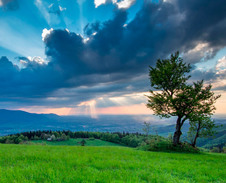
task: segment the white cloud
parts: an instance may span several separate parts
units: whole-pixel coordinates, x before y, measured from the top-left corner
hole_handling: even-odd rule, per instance
[[[28,56],[27,58],[31,61],[29,62],[35,62],[41,65],[46,63],[44,59],[42,57],[38,56],[32,57]]]
[[[219,72],[226,71],[226,56],[225,56],[220,59],[218,61],[216,65],[216,70]]]
[[[32,63],[36,63],[40,65],[46,64],[49,63],[45,61],[42,57],[38,56],[33,56],[35,57],[28,56],[27,59],[20,59],[19,61],[21,65],[22,68],[25,68],[29,65],[27,64],[34,62]]]
[[[49,29],[49,30],[45,28],[44,30],[43,28],[42,37],[42,41],[44,41],[47,35],[48,36],[53,30],[53,28]]]
[[[115,3],[118,7],[120,9],[127,9],[132,6],[135,2],[135,0],[122,0],[124,1],[120,1]]]
[[[60,11],[63,11],[67,9],[60,6],[59,7]]]
[[[221,89],[226,87],[226,56],[221,57],[223,58],[218,59],[217,63],[215,67],[216,71],[216,78],[215,80],[211,80],[211,84],[213,85],[213,88]]]
[[[91,38],[83,38],[83,43],[87,43],[90,39]]]
[[[70,33],[69,29],[65,28],[65,32],[66,30],[69,34]]]
[[[96,0],[94,1],[95,7],[96,8],[101,5],[106,3],[106,0]]]
[[[194,48],[188,51],[188,54],[193,54],[199,52],[205,52],[209,45],[207,44],[209,43],[198,43]]]
[[[195,46],[191,49],[186,52],[183,56],[184,60],[188,60],[191,64],[192,62],[195,63],[200,62],[199,65],[200,64],[203,62],[203,63],[207,61],[213,57],[215,52],[214,52],[215,50],[211,47],[209,43],[203,42],[197,42]],[[201,62],[199,61],[203,61]]]
[[[116,5],[118,5],[116,6],[120,9],[127,9],[132,6],[135,2],[137,0],[121,0],[123,1],[119,0],[109,0],[111,1],[103,0],[94,0],[94,3],[96,8],[101,5],[104,4],[108,3],[106,2],[111,2]]]

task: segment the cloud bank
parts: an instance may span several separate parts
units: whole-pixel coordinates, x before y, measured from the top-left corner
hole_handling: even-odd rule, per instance
[[[212,1],[213,0],[185,1],[161,1],[154,3],[146,1],[141,9],[136,15],[134,19],[128,22],[127,13],[126,8],[132,5],[133,1],[124,0],[118,2],[114,1],[118,6],[113,19],[102,23],[96,22],[89,24],[85,27],[83,36],[67,30],[44,29],[42,35],[42,39],[45,45],[45,53],[47,58],[45,61],[39,57],[31,58],[25,58],[23,57],[17,58],[23,66],[22,69],[15,65],[5,57],[0,58],[0,77],[1,81],[0,88],[1,101],[5,102],[32,103],[36,105],[54,105],[62,106],[75,104],[76,105],[85,100],[89,100],[105,96],[109,97],[134,92],[143,92],[148,91],[149,85],[148,76],[148,65],[153,66],[158,58],[166,58],[172,53],[178,50],[182,53],[185,61],[193,64],[213,58],[219,50],[225,47],[226,31],[226,9],[224,0]],[[221,59],[214,70],[206,72],[198,71],[194,71],[194,76],[200,79],[205,79],[212,82],[216,81],[225,76],[225,69],[218,69],[224,67],[225,58]],[[96,7],[108,1],[95,1]],[[225,90],[226,83],[215,87]]]

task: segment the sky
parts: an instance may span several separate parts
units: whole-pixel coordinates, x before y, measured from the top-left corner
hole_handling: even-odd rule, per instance
[[[226,11],[225,0],[114,0],[0,0],[0,108],[20,110],[39,113],[55,113],[61,115],[72,115],[87,114],[94,118],[102,114],[153,114],[146,106],[147,100],[146,96],[150,88],[148,73],[149,66],[155,66],[157,58],[166,59],[174,52],[178,51],[185,62],[192,64],[191,81],[204,80],[206,84],[212,84],[214,93],[222,95],[216,104],[216,114],[226,114]]]

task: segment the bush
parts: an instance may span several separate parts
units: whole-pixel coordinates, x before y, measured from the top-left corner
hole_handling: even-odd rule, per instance
[[[177,152],[192,153],[196,153],[200,152],[200,150],[191,146],[191,145],[187,143],[183,143],[175,146],[171,141],[167,140],[159,140],[158,138],[156,139],[152,139],[148,142],[146,144],[142,143],[140,149],[145,150],[152,151],[169,152]]]
[[[211,152],[216,153],[220,153],[221,151],[219,147],[213,147],[213,149],[211,149]]]
[[[199,147],[200,152],[209,153],[211,151],[208,149]]]
[[[222,152],[225,153],[226,153],[226,146],[224,146]]]
[[[86,142],[84,139],[80,142],[81,146],[85,146]]]
[[[33,139],[34,140],[40,140],[40,138],[39,137],[35,135]]]

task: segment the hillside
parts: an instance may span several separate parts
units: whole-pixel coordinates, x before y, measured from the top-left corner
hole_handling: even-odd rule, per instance
[[[109,147],[53,146],[29,145],[0,145],[0,182],[21,182],[25,183],[36,182],[62,182],[66,183],[73,182],[90,182],[129,182],[133,183],[152,182],[166,182],[170,183],[181,182],[226,182],[226,177],[225,173],[226,169],[225,165],[226,159],[224,154],[187,154],[171,153],[149,152],[140,151],[135,149],[123,147]]]

